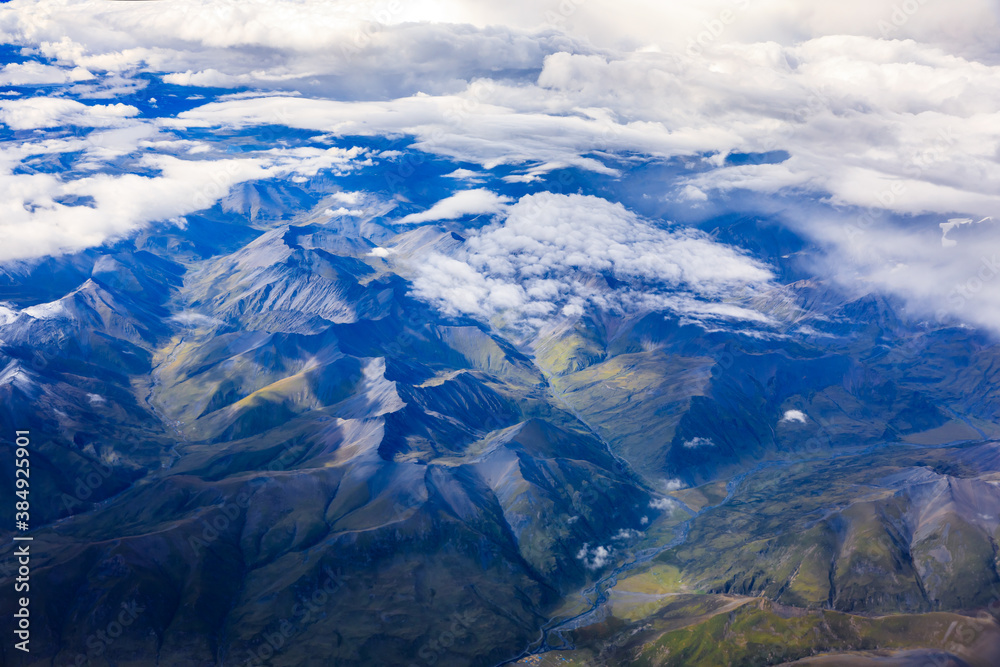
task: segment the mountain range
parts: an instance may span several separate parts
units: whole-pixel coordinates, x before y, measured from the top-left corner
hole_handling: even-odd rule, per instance
[[[726,298],[767,317],[755,324],[661,308],[612,306],[537,324],[499,313],[486,320],[441,310],[415,292],[423,257],[461,255],[485,228],[474,216],[412,228],[397,223],[407,204],[391,204],[363,218],[329,217],[338,186],[322,182],[243,185],[213,207],[176,225],[66,256],[6,264],[0,278],[0,429],[32,431],[33,637],[43,649],[16,664],[205,665],[793,664],[993,665],[1000,654],[1000,627],[976,613],[1000,606],[996,540],[1000,526],[1000,427],[995,423],[1000,346],[985,332],[920,319],[891,296],[857,293],[809,274],[810,243],[762,217],[728,217],[704,222],[698,232],[779,274],[775,286]],[[629,282],[612,274],[584,270],[582,279],[594,293],[613,294]],[[115,637],[108,631],[123,608],[139,611]],[[10,620],[15,601],[4,597],[2,616]],[[12,476],[2,477],[3,493],[13,495]]]

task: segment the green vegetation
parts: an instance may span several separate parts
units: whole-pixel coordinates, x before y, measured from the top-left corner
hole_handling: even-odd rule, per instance
[[[846,656],[877,651],[883,657],[899,650],[936,649],[953,653],[975,667],[992,667],[993,651],[988,648],[1000,640],[1000,626],[994,621],[940,612],[912,615],[868,617],[827,610],[810,610],[780,605],[767,600],[710,595],[685,595],[676,597],[640,621],[615,616],[572,633],[575,650],[540,655],[520,661],[521,665],[555,666],[599,664],[650,667],[761,667],[784,664],[816,656]]]
[[[752,667],[779,664],[822,653],[905,648],[942,648],[950,625],[955,621],[967,620],[952,614],[936,613],[913,616],[898,616],[882,618],[868,618],[831,611],[808,611],[781,608],[767,601],[754,601],[726,614],[720,614],[694,627],[673,631],[642,647],[631,664],[641,667],[685,667],[725,665],[735,667]]]

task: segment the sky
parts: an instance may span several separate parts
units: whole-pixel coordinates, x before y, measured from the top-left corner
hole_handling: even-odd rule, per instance
[[[63,0],[15,1],[0,6],[0,39],[6,46],[0,77],[0,263],[81,251],[158,225],[183,224],[183,217],[215,204],[240,184],[267,181],[301,182],[322,175],[401,173],[400,152],[453,164],[432,201],[411,202],[392,223],[402,230],[473,218],[465,247],[449,252],[430,251],[415,278],[415,291],[445,311],[487,318],[507,310],[522,318],[572,317],[588,307],[662,307],[751,321],[763,316],[723,304],[727,290],[774,287],[775,269],[678,223],[734,212],[772,217],[823,248],[815,273],[859,291],[880,291],[900,297],[918,314],[1000,330],[1000,237],[995,222],[1000,219],[1000,10],[995,0],[848,0],[837,3],[803,0],[486,2],[479,0],[421,2],[221,1],[124,2]],[[653,163],[679,165],[644,193],[663,215],[644,215],[590,193],[550,190],[555,177],[570,171],[613,182]],[[219,137],[237,132],[260,140],[238,154]],[[288,135],[326,138],[305,143],[287,140]],[[591,278],[612,275],[612,288]]]

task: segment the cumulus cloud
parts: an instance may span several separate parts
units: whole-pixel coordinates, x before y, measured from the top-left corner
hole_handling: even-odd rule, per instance
[[[94,75],[83,67],[65,68],[32,61],[21,63],[11,63],[4,66],[0,71],[0,86],[30,86],[52,84],[62,84],[92,79]]]
[[[707,0],[695,4],[681,0],[615,2],[608,0],[580,2],[519,0],[503,4],[463,0],[387,4],[378,0],[247,2],[232,0],[186,0],[135,7],[130,3],[95,3],[84,0],[14,1],[1,26],[5,39],[44,45],[44,54],[107,70],[143,66],[196,80],[212,77],[229,85],[313,81],[330,84],[331,75],[370,90],[405,85],[431,92],[430,86],[469,77],[470,73],[534,69],[545,52],[574,50],[582,41],[604,49],[695,53],[730,43],[796,43],[831,34],[918,41],[970,57],[987,58],[996,54],[997,13],[989,0],[964,0],[960,3],[900,2],[893,0],[856,0],[835,4],[814,1],[766,0]],[[384,75],[373,82],[372,70]]]
[[[321,169],[350,170],[362,149],[273,149],[259,152],[252,157],[209,160],[193,160],[165,154],[145,154],[136,163],[137,170],[152,171],[156,175],[95,173],[70,179],[47,173],[25,174],[0,171],[0,236],[6,240],[0,248],[0,261],[71,252],[99,245],[110,239],[120,238],[155,221],[178,221],[181,216],[210,207],[227,194],[235,184],[256,180],[298,174],[314,174]],[[89,200],[89,205],[69,205],[64,201]],[[38,147],[24,146],[21,150],[30,152]]]
[[[664,497],[653,499],[650,503],[650,508],[671,513],[675,510],[679,508],[679,504],[675,499]]]
[[[993,101],[1000,100],[1000,68],[962,59],[919,43],[832,34],[796,44],[758,43],[729,43],[700,58],[674,52],[621,54],[613,58],[564,53],[548,56],[538,86],[558,92],[577,104],[611,108],[623,128],[645,123],[646,151],[654,152],[667,147],[652,128],[669,127],[715,154],[701,171],[677,184],[677,197],[696,201],[733,190],[806,192],[841,204],[878,207],[900,213],[968,211],[989,216],[1000,200],[991,184],[1000,174],[992,130],[998,119]],[[781,149],[789,156],[779,163],[728,164],[721,159],[728,153],[765,153]],[[616,141],[627,138],[624,132],[617,132]]]
[[[365,194],[361,192],[352,192],[340,191],[331,195],[331,199],[336,202],[348,205],[356,205],[365,200]]]
[[[633,153],[656,157],[697,156],[695,173],[673,185],[675,199],[698,205],[732,192],[804,194],[840,205],[877,207],[902,214],[966,211],[984,217],[994,214],[1000,201],[992,185],[1000,175],[994,130],[1000,93],[1000,67],[967,60],[919,43],[869,37],[832,35],[788,45],[773,43],[728,43],[715,49],[710,57],[674,52],[620,52],[611,56],[565,52],[549,54],[534,85],[478,80],[448,95],[419,95],[384,101],[350,102],[269,96],[250,104],[234,101],[214,103],[181,114],[176,122],[187,126],[250,125],[278,122],[340,135],[402,133],[416,137],[415,148],[490,168],[503,164],[527,165],[507,180],[532,180],[553,169],[572,166],[605,174],[619,173],[610,156]],[[773,154],[779,150],[788,157],[778,162],[726,162],[729,154]]]
[[[532,181],[556,169],[572,167],[609,175],[618,175],[620,171],[585,153],[601,150],[627,151],[638,150],[661,156],[686,154],[708,141],[712,146],[732,144],[718,139],[728,133],[707,129],[706,133],[717,137],[701,141],[683,131],[672,133],[660,125],[621,126],[605,116],[591,117],[565,108],[565,113],[537,113],[534,102],[520,87],[507,90],[495,81],[474,81],[458,93],[438,96],[418,95],[386,101],[365,101],[353,102],[272,95],[209,103],[182,113],[164,124],[179,128],[248,127],[275,124],[324,132],[331,136],[413,135],[412,148],[491,169],[501,165],[525,165],[521,173],[509,175],[506,180]],[[509,106],[502,106],[508,93],[516,95]]]
[[[444,177],[464,180],[470,182],[476,182],[482,180],[482,174],[468,169],[461,168],[444,175]]]
[[[577,554],[577,559],[582,561],[585,567],[592,570],[601,569],[610,563],[613,551],[610,547],[598,546],[590,549],[589,544],[585,543]]]
[[[328,208],[323,212],[330,217],[358,217],[364,215],[365,211],[362,209],[349,209],[345,207],[339,207],[336,209]]]
[[[476,27],[451,18],[468,13],[455,6],[450,14],[429,3],[388,3],[360,0],[333,3],[297,0],[266,2],[262,0],[186,0],[135,7],[130,3],[96,3],[85,0],[45,0],[39,3],[14,0],[0,25],[0,34],[6,42],[35,46],[44,57],[98,71],[123,72],[141,70],[162,73],[166,82],[183,86],[246,87],[309,91],[328,96],[383,98],[423,92],[443,92],[463,87],[464,82],[476,76],[537,71],[544,55],[575,45],[569,37],[553,32],[531,34],[499,24]]]
[[[785,411],[780,421],[782,423],[807,423],[807,416],[803,411],[793,409]]]
[[[1000,23],[995,6],[988,0],[964,0],[960,3],[938,3],[921,0],[905,3],[898,0],[848,0],[837,4],[812,0],[706,0],[696,3],[679,0],[640,0],[622,3],[612,0],[560,1],[515,0],[504,4],[458,2],[445,3],[454,19],[482,24],[500,23],[525,27],[538,27],[541,20],[549,27],[558,27],[606,48],[640,48],[644,51],[709,49],[733,42],[778,43],[789,44],[831,34],[918,40],[967,56],[988,58],[997,54],[995,35]]]
[[[671,478],[673,479],[664,480],[660,487],[666,492],[674,491],[682,489],[686,487],[686,485],[683,481],[678,478]]]
[[[705,447],[714,447],[715,443],[709,438],[700,437],[696,437],[683,443],[683,447],[689,449],[695,449]]]
[[[25,130],[66,126],[105,127],[120,125],[123,120],[137,115],[139,111],[136,107],[119,103],[107,105],[86,105],[74,100],[46,97],[32,97],[30,98],[0,101],[0,122],[15,130]]]
[[[633,529],[626,529],[622,528],[612,538],[612,540],[623,541],[627,540],[631,540],[642,536],[642,533],[640,531]]]
[[[500,312],[509,320],[540,324],[550,317],[580,315],[588,306],[627,313],[642,309],[675,309],[697,317],[740,317],[739,308],[721,309],[711,300],[725,297],[732,289],[765,284],[773,277],[766,267],[731,248],[690,229],[666,229],[641,218],[621,205],[591,196],[543,193],[525,196],[510,208],[505,219],[478,230],[469,230],[467,239],[454,256],[434,255],[418,264],[414,281],[415,293],[453,314],[462,313],[487,319]]]
[[[512,200],[510,197],[498,195],[488,189],[477,189],[458,192],[436,203],[425,211],[408,215],[396,222],[400,224],[416,224],[440,220],[450,220],[470,215],[490,215],[502,212]]]

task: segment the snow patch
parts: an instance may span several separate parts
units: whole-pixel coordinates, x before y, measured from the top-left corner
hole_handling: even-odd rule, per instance
[[[41,304],[23,309],[23,313],[35,319],[41,320],[54,319],[66,314],[65,308],[61,301],[54,301],[49,303]]]
[[[31,386],[32,382],[26,371],[16,362],[11,362],[0,374],[0,386],[7,385],[12,385],[23,390]]]
[[[4,305],[0,305],[0,326],[6,325],[14,321],[18,316],[18,312],[15,310]]]

